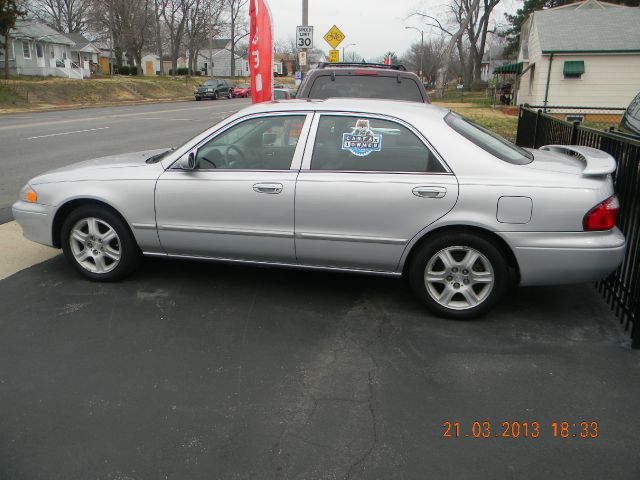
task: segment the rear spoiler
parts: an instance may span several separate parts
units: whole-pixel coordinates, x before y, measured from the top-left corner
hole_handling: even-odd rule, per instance
[[[581,174],[587,176],[600,176],[610,174],[616,172],[616,161],[611,155],[601,150],[585,146],[559,145],[547,145],[540,147],[540,150],[549,151],[568,155],[579,159],[585,163],[585,167]]]

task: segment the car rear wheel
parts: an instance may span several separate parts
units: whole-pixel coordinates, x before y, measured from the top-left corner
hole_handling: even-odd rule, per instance
[[[473,319],[488,312],[502,297],[512,282],[510,269],[502,251],[484,237],[464,232],[460,233],[447,233],[436,236],[425,243],[415,255],[409,268],[409,281],[414,292],[433,313],[443,317],[462,320]]]
[[[229,91],[227,97],[229,100],[233,98],[233,94],[230,92]]]
[[[61,242],[64,254],[68,262],[80,273],[87,278],[94,281],[117,281],[130,274],[139,264],[141,255],[140,251],[130,230],[121,218],[109,209],[100,206],[88,205],[77,209],[68,216],[63,225]]]

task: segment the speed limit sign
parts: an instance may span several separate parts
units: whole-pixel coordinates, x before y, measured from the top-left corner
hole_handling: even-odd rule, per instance
[[[299,49],[306,49],[313,48],[313,26],[297,26],[296,31],[296,47]]]

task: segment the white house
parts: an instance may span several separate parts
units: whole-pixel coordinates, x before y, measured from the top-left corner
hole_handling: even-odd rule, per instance
[[[209,45],[199,51],[196,64],[198,69],[206,76],[221,77],[226,77],[231,76],[231,43],[230,39],[216,39],[211,41]],[[249,64],[247,60],[235,54],[235,76],[249,76]]]
[[[626,108],[640,90],[640,7],[626,7],[593,0],[580,2],[532,13],[522,27],[518,62],[517,103],[541,106],[606,107]]]
[[[505,58],[504,53],[504,46],[500,45],[494,45],[486,49],[481,64],[481,79],[483,82],[487,82],[491,81],[495,69],[500,66],[505,65],[513,61]]]
[[[74,43],[70,48],[71,52],[72,64],[75,64],[78,68],[82,68],[85,77],[89,77],[92,72],[98,72],[98,57],[101,52],[100,48],[79,33],[68,33],[64,35]]]
[[[4,63],[8,58],[10,73],[14,75],[55,76],[74,78],[83,78],[83,73],[80,68],[73,68],[71,57],[71,47],[76,43],[64,35],[41,23],[31,20],[19,20],[9,34],[9,42],[8,55],[0,48],[0,67],[4,69]]]

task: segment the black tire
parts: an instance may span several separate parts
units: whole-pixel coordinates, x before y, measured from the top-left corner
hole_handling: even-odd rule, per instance
[[[230,101],[233,97],[232,93],[229,91],[227,97]]]
[[[93,281],[110,282],[121,280],[133,272],[140,263],[142,254],[129,228],[119,215],[108,208],[98,205],[86,205],[73,210],[64,221],[61,231],[61,243],[63,252],[67,260],[73,268],[86,278]],[[92,249],[87,247],[88,243],[84,245],[71,238],[72,229],[87,218],[94,218],[101,222],[100,226],[104,230],[106,225],[112,228],[117,235],[112,245],[117,245],[119,253],[119,259],[116,265],[111,270],[100,273],[90,271],[78,262],[74,253],[74,247],[77,251],[80,244],[83,251]],[[94,260],[88,259],[89,263],[97,264]],[[96,245],[92,248],[100,248],[107,245],[106,243],[100,247]],[[110,263],[109,267],[114,264]]]
[[[218,91],[215,91],[212,98],[214,99],[212,100],[218,100],[219,96]]]
[[[197,101],[201,101],[201,97],[195,97],[196,102]]]
[[[514,282],[513,273],[502,250],[484,236],[468,232],[444,232],[434,236],[426,241],[413,256],[407,272],[411,288],[432,313],[442,317],[459,320],[470,320],[485,314],[495,306]],[[466,257],[475,251],[481,254],[473,265],[471,271],[463,267],[464,260],[470,261],[474,256]],[[442,276],[444,282],[426,282],[425,276],[427,265],[432,273],[431,278]],[[448,254],[456,261],[449,270],[440,259]],[[482,282],[475,283],[476,280],[485,279],[492,273],[493,281],[491,287],[485,291],[488,285]],[[448,302],[445,288],[450,293],[455,292]],[[474,306],[469,298],[480,300]],[[436,299],[436,295],[440,295],[441,302]]]

